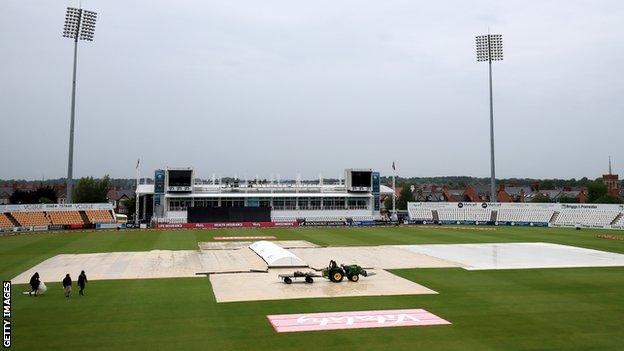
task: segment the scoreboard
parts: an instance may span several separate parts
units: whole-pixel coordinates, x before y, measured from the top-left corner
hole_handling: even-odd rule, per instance
[[[372,188],[372,173],[373,173],[371,169],[346,169],[345,172],[345,184],[348,192],[371,192]]]
[[[191,192],[193,185],[193,170],[189,168],[184,169],[167,169],[167,192]]]

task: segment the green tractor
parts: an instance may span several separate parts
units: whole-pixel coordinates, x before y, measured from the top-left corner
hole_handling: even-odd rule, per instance
[[[345,276],[352,282],[358,282],[360,274],[366,278],[369,274],[361,266],[353,264],[354,265],[347,265],[341,264],[339,267],[334,260],[331,260],[329,266],[322,270],[322,276],[329,279],[332,283],[333,282],[337,283],[342,281]]]

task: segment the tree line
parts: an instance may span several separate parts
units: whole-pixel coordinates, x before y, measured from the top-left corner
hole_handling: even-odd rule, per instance
[[[490,181],[489,177],[452,176],[451,176],[439,176],[435,177],[396,177],[396,185],[406,183],[412,185],[416,185],[435,184],[441,186],[445,185],[452,189],[462,189],[469,185],[489,185]],[[556,178],[552,179],[524,178],[513,178],[497,179],[497,184],[504,184],[510,186],[532,186],[538,183],[541,190],[552,190],[567,187],[577,188],[578,187],[586,187],[592,180],[586,177],[578,179],[573,178],[569,179],[560,179]],[[393,178],[386,176],[380,177],[382,184],[391,184]],[[624,187],[624,179],[620,183]]]
[[[111,179],[107,176],[100,179],[96,179],[92,177],[84,177],[79,179],[74,186],[72,194],[74,203],[104,203],[108,201],[106,196],[112,185]],[[9,199],[10,204],[35,204],[58,203],[58,196],[54,188],[49,185],[43,185],[31,191],[17,190],[13,192]]]

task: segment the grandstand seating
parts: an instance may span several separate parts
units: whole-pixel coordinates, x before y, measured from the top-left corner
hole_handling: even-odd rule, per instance
[[[548,223],[554,214],[554,210],[549,209],[531,208],[503,208],[497,210],[497,221],[502,222],[516,222],[539,223]]]
[[[614,211],[590,209],[565,209],[560,211],[554,223],[561,225],[577,225],[575,224],[589,225],[602,226],[611,224],[619,214],[619,211]]]
[[[67,225],[74,225],[85,224],[79,212],[80,211],[51,211],[47,213],[52,223],[52,224]]]
[[[115,220],[111,214],[111,212],[107,210],[86,210],[85,213],[90,223],[111,223],[115,222]]]
[[[13,223],[11,221],[4,213],[0,213],[0,228],[7,228],[14,227]]]
[[[307,216],[303,217],[306,221],[317,222],[328,222],[343,221],[347,218],[351,218],[354,221],[373,221],[374,219],[373,215],[367,216],[362,215],[356,216],[335,215],[331,216]],[[272,221],[277,222],[295,222],[302,217],[284,216],[272,216]]]
[[[299,210],[301,211],[294,210],[292,211],[271,211],[271,220],[275,222],[294,222],[301,218],[311,222],[328,222],[343,221],[348,218],[349,218],[355,221],[373,221],[374,218],[371,212],[367,210]]]
[[[550,223],[551,225],[570,226],[578,225],[600,227],[612,225],[613,228],[624,229],[624,214],[619,206],[581,206],[584,208],[572,208],[572,206],[533,206],[525,205],[513,206],[505,205],[493,210],[493,205],[483,209],[481,206],[465,206],[461,208],[452,204],[446,207],[437,206],[429,208],[424,205],[409,208],[409,219],[416,221],[430,221],[439,220],[445,222],[488,222],[494,220],[501,222],[530,223]],[[115,218],[112,209],[82,210],[78,208],[70,210],[31,210],[27,208],[19,211],[0,213],[0,228],[11,228],[17,224],[25,227],[54,225],[77,225],[101,223],[115,223]],[[374,221],[374,216],[365,210],[359,211],[307,210],[305,211],[276,211],[271,213],[271,220],[275,222],[294,222],[303,219],[309,222],[340,222],[350,219],[354,221]],[[154,218],[155,223],[187,223],[186,217],[173,217],[169,218]]]
[[[21,226],[42,226],[51,224],[50,219],[46,216],[44,212],[11,212],[11,215],[19,222]]]
[[[409,218],[412,220],[424,220],[431,221],[434,219],[433,216],[433,212],[431,209],[419,208],[409,208]]]
[[[478,221],[483,222],[491,220],[492,211],[490,209],[478,208],[459,208],[449,209],[444,208],[444,209],[437,209],[439,220],[444,221]]]

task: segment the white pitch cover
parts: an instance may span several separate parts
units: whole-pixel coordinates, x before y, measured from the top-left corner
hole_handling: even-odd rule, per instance
[[[289,251],[269,241],[257,241],[250,245],[250,249],[260,256],[267,264],[269,268],[276,267],[303,267],[308,265],[304,261]]]

